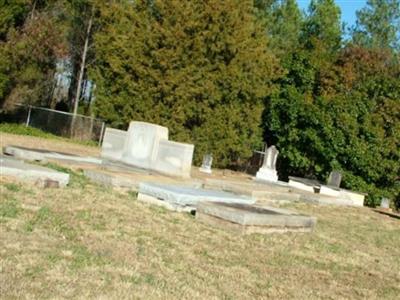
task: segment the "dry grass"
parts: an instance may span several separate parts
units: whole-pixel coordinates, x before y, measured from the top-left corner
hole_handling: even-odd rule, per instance
[[[150,207],[137,201],[134,194],[108,189],[88,183],[80,174],[73,174],[71,186],[64,189],[40,189],[32,185],[18,183],[1,177],[0,219],[1,223],[1,265],[0,282],[2,298],[113,298],[196,298],[200,299],[219,298],[261,298],[388,299],[395,299],[400,293],[400,224],[398,220],[375,213],[368,209],[325,207],[298,204],[293,206],[300,211],[314,215],[319,218],[316,230],[313,234],[283,234],[239,236],[198,223],[192,215],[174,213],[155,207]]]
[[[13,145],[37,149],[51,150],[56,151],[65,152],[78,155],[87,156],[100,156],[100,148],[96,147],[82,145],[59,140],[45,139],[40,137],[17,135],[8,133],[0,132],[0,147],[2,148],[8,145]]]

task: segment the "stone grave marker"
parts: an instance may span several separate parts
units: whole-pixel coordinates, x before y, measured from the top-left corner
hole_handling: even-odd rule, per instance
[[[329,176],[327,183],[328,186],[336,187],[339,188],[341,183],[342,175],[339,171],[332,171]]]
[[[244,234],[256,233],[293,232],[311,232],[316,224],[317,218],[300,214],[284,209],[266,206],[260,206],[238,203],[202,202],[201,202],[197,205],[196,214],[196,219],[211,225],[230,230]]]
[[[199,171],[204,173],[211,174],[212,172],[211,168],[212,164],[212,162],[213,158],[211,154],[207,154],[203,156],[203,159],[201,167],[200,166]]]
[[[160,140],[168,140],[168,128],[154,124],[134,121],[130,123],[122,156],[121,161],[127,164],[150,170],[156,159],[159,148]]]
[[[193,154],[194,149],[194,145],[190,144],[176,142],[165,140],[160,140],[159,142],[157,154],[155,162],[153,164],[151,169],[167,175],[169,175],[186,178],[190,177]]]
[[[260,169],[257,173],[256,175],[256,179],[257,179],[276,182],[278,179],[276,168],[277,156],[278,158],[279,152],[275,146],[271,146],[266,150],[262,167]]]
[[[125,141],[127,136],[127,132],[123,130],[120,130],[112,128],[106,128],[102,144],[101,157],[116,161],[120,160],[123,154],[124,150]]]

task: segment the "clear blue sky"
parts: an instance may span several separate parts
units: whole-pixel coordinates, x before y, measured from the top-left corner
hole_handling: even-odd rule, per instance
[[[356,11],[361,9],[362,8],[366,5],[366,0],[334,0],[341,9],[342,19],[342,21],[347,23],[347,26],[351,26],[355,24],[356,18]],[[310,0],[297,0],[301,9],[307,10]]]

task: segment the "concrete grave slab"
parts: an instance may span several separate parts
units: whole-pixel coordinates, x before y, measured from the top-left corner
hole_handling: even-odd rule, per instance
[[[57,160],[74,162],[78,163],[101,164],[103,160],[93,157],[82,157],[77,155],[66,153],[46,150],[38,149],[28,148],[17,146],[7,146],[3,148],[3,153],[14,157],[20,159],[31,161],[38,161]]]
[[[242,181],[224,180],[207,178],[204,182],[204,186],[205,188],[221,190],[235,193],[249,196],[257,201],[257,203],[280,202],[278,203],[286,202],[299,201],[300,195],[296,193],[292,193],[289,186],[285,183],[275,182],[259,182],[258,180],[252,181]]]
[[[154,124],[134,121],[130,123],[125,144],[121,159],[124,163],[146,169],[151,169],[157,157],[160,140],[168,140],[168,128]]]
[[[194,145],[182,143],[175,142],[166,140],[159,140],[159,146],[157,156],[152,169],[158,172],[168,175],[179,177],[188,178],[190,177],[192,162],[194,147]]]
[[[290,231],[297,232],[311,232],[315,226],[317,219],[314,217],[303,215],[288,210],[263,206],[263,207],[246,204],[211,202],[202,202],[197,205],[196,218],[201,221],[224,228],[234,230],[245,234],[252,233],[288,232]]]
[[[306,179],[307,178],[291,177],[290,175],[288,185],[292,187],[297,189],[302,190],[313,193],[316,191],[318,191],[320,187],[320,183],[318,181],[314,180]]]
[[[18,178],[24,180],[35,182],[43,182],[45,187],[49,186],[49,183],[52,183],[51,186],[55,186],[54,182],[57,182],[59,187],[65,187],[69,182],[70,177],[69,174],[60,172],[44,167],[30,164],[8,157],[0,156],[0,175],[5,176],[10,176]]]
[[[172,203],[162,200],[159,199],[155,197],[140,193],[138,193],[138,197],[137,198],[138,200],[147,204],[159,206],[167,209],[167,210],[179,212],[186,212],[191,213],[196,210],[196,208],[192,206],[183,206]]]
[[[89,178],[91,181],[105,186],[111,187],[128,188],[134,190],[138,190],[139,184],[139,182],[125,176],[123,176],[116,174],[111,174],[107,172],[103,172],[98,170],[96,170],[87,169],[83,171],[85,177]]]
[[[364,204],[365,196],[368,194],[364,193],[356,192],[344,189],[340,189],[340,196],[338,197],[348,199],[352,202],[353,206],[357,206],[361,207],[365,205]]]
[[[180,185],[172,185],[152,183],[140,183],[139,188],[139,193],[153,197],[176,205],[185,206],[196,206],[199,202],[208,201],[214,201],[230,203],[242,203],[251,204],[255,202],[255,200],[247,196],[236,195],[228,192],[211,190]]]
[[[127,131],[110,128],[106,128],[102,144],[101,155],[102,158],[110,159],[111,160],[116,161],[120,160],[122,156],[124,151],[124,147],[127,136]]]

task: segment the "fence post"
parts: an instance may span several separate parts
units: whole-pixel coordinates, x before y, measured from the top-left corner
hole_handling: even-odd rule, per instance
[[[101,145],[103,138],[105,127],[105,122],[102,122],[101,132],[100,134],[98,146],[102,146]]]
[[[29,107],[26,123],[26,127],[28,127],[30,122],[31,112],[32,107],[30,104]]]

